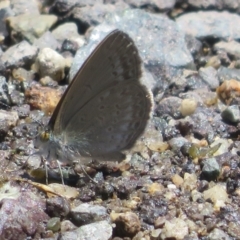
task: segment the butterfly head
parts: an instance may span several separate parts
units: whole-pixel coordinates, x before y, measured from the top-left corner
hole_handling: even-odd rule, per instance
[[[52,132],[49,128],[49,127],[44,126],[40,126],[38,129],[38,134],[35,138],[34,142],[34,146],[37,148],[43,148],[48,144],[51,142],[52,135],[51,132]]]
[[[50,140],[50,136],[51,136],[49,129],[44,129],[46,130],[42,130],[39,135],[39,140],[43,142],[46,142]]]

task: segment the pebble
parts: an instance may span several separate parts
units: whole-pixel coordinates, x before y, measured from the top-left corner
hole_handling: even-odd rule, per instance
[[[16,126],[18,119],[18,113],[16,112],[11,112],[3,110],[0,110],[0,122],[1,122],[0,126],[0,130],[2,134],[6,134],[10,128]]]
[[[74,41],[78,43],[78,48],[82,47],[85,43],[83,36],[79,35],[78,30],[78,28],[76,24],[72,22],[68,23],[66,23],[62,24],[53,30],[52,33],[53,37],[62,44],[66,39]]]
[[[200,199],[202,199],[202,193],[198,192],[195,188],[191,193],[191,195],[193,202],[196,202]]]
[[[234,79],[240,81],[240,69],[234,68],[229,68],[222,66],[218,69],[218,76],[220,83],[223,83],[224,81]]]
[[[174,138],[173,138],[169,141],[168,142],[169,145],[172,150],[176,152],[180,150],[183,145],[184,147],[184,143],[185,144],[189,141],[186,138],[182,137],[176,137]]]
[[[206,69],[208,67],[212,67],[216,69],[217,69],[221,66],[221,62],[218,56],[213,56],[209,58],[208,58],[206,63],[205,65]]]
[[[238,105],[232,105],[228,107],[227,107],[222,111],[221,116],[224,121],[232,123],[238,123],[240,120],[240,110]]]
[[[216,91],[221,101],[228,105],[232,104],[235,100],[236,101],[239,103],[240,91],[240,82],[234,79],[230,79],[232,80],[227,80],[222,83],[217,89]]]
[[[138,232],[139,232],[141,228],[141,224],[138,216],[134,213],[133,212],[117,213],[112,212],[110,215],[111,216],[111,220],[116,224],[116,229],[118,237],[119,236],[133,236]]]
[[[48,30],[49,30],[51,26],[56,23],[57,19],[57,16],[51,15],[37,15],[33,13],[29,14],[24,14],[12,17],[8,17],[6,20],[11,30],[11,35],[13,40],[18,41],[22,39],[26,39],[31,43],[33,43],[35,39],[39,38],[42,35]]]
[[[35,62],[35,69],[40,75],[40,77],[50,76],[52,79],[58,82],[62,80],[65,76],[64,69],[65,71],[65,59],[58,53],[52,49],[48,48],[43,48],[39,52]]]
[[[161,233],[161,239],[165,239],[172,238],[178,240],[184,239],[184,237],[185,237],[189,234],[188,227],[185,221],[179,218],[175,218],[168,221],[166,221]]]
[[[234,23],[240,22],[240,17],[238,14],[232,13],[225,11],[220,12],[214,11],[200,11],[198,12],[191,12],[183,15],[177,18],[177,23],[180,29],[184,31],[188,34],[192,35],[198,38],[202,38],[211,37],[223,39],[240,39],[240,26]]]
[[[222,186],[218,184],[209,189],[204,191],[203,194],[203,196],[205,200],[210,199],[214,202],[215,205],[218,201],[221,201],[223,203],[223,207],[228,200],[228,195],[225,188]]]
[[[55,232],[59,231],[60,227],[60,218],[56,217],[49,219],[46,226],[47,229],[53,231],[51,232]]]
[[[212,148],[213,148],[217,145],[220,145],[214,153],[213,151],[213,156],[219,156],[229,151],[229,149],[232,143],[232,140],[230,139],[217,139],[209,146]]]
[[[83,226],[76,230],[78,234],[78,240],[108,240],[111,238],[112,234],[112,226],[106,221],[100,221],[98,222],[86,225]]]
[[[229,235],[236,238],[239,238],[240,234],[240,224],[237,222],[230,222],[228,225],[228,226],[227,230]]]
[[[2,239],[25,239],[29,236],[36,236],[44,231],[44,227],[42,223],[48,221],[49,217],[45,212],[45,206],[44,201],[41,197],[37,196],[30,185],[22,187],[15,183],[9,181],[6,183],[1,182],[0,198],[2,203],[0,213],[1,217],[0,230]],[[9,217],[9,213],[11,213],[11,218]]]
[[[221,51],[219,50],[225,51],[229,54],[230,54],[235,57],[238,58],[240,57],[240,43],[236,41],[232,40],[232,41],[225,42],[223,41],[217,42],[214,46],[214,50],[217,51]]]
[[[201,77],[207,84],[210,88],[212,90],[216,90],[216,89],[219,85],[219,81],[217,77],[217,70],[211,66],[210,67],[200,68],[199,70],[199,74]]]
[[[158,115],[167,114],[168,114],[174,118],[177,119],[181,117],[181,113],[180,111],[181,105],[183,100],[177,97],[173,97],[171,96],[166,98],[165,98],[161,100],[157,106],[156,110]]]
[[[177,174],[176,174],[172,176],[172,182],[178,187],[180,187],[183,183],[184,181],[182,177]]]
[[[27,41],[23,40],[23,41],[8,48],[7,51],[3,52],[1,59],[2,62],[6,68],[16,68],[30,66],[34,61],[37,55],[37,48],[34,46],[30,45]]]
[[[61,232],[65,232],[75,230],[77,228],[71,221],[67,220],[63,220],[61,223]]]
[[[63,93],[61,90],[54,89],[49,87],[44,87],[38,86],[36,87],[30,88],[26,90],[25,95],[27,103],[36,109],[40,109],[41,110],[48,115],[52,114]]]
[[[180,110],[181,115],[185,117],[186,116],[188,116],[194,113],[197,107],[197,102],[195,100],[191,99],[183,99],[181,103]]]
[[[232,238],[226,233],[220,229],[216,228],[215,228],[210,232],[209,237],[209,239],[214,240],[232,240]]]
[[[72,209],[71,211],[71,215],[74,220],[74,224],[75,223],[78,225],[94,222],[94,221],[105,220],[108,218],[107,210],[106,208],[102,206],[94,205],[87,203],[83,203],[78,206]]]
[[[196,188],[197,184],[197,176],[194,174],[185,173],[184,176],[184,181],[182,185],[181,186],[182,189],[186,191],[190,191],[189,192]]]
[[[47,31],[44,33],[38,38],[33,41],[33,45],[37,47],[37,48],[41,50],[41,49],[46,48],[50,48],[54,50],[58,49],[59,47],[60,49],[60,44],[55,38],[52,33],[53,32]]]
[[[67,195],[66,193],[69,190],[66,190],[66,191],[64,194],[65,197],[56,196],[51,198],[47,199],[46,204],[47,211],[49,215],[53,217],[62,218],[68,216],[69,213],[71,208],[70,203],[67,199],[66,196]],[[54,189],[53,187],[52,189]],[[52,188],[52,185],[51,186]]]
[[[212,179],[213,181],[217,179],[220,173],[220,169],[221,170],[219,165],[215,158],[206,158],[208,159],[204,159],[203,164],[202,173],[201,175],[203,179],[211,181]]]
[[[156,183],[152,183],[152,184],[148,186],[148,191],[150,195],[153,195],[163,192],[164,188],[162,184]]]
[[[106,221],[99,221],[101,222],[97,222],[85,225],[73,231],[63,232],[61,236],[61,239],[69,239],[88,240],[108,240],[111,238],[112,234],[112,226]]]

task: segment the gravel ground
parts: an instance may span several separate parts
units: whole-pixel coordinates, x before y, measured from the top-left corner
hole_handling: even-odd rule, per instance
[[[168,1],[108,0],[51,0],[1,0],[0,5],[0,162],[1,169],[0,192],[0,239],[18,240],[28,239],[133,240],[199,240],[231,240],[240,239],[240,143],[239,139],[240,129],[240,0],[211,1],[207,0],[172,0]],[[144,133],[138,140],[133,148],[125,152],[126,158],[121,163],[98,161],[94,160],[85,165],[85,170],[97,184],[86,177],[79,164],[62,166],[65,185],[61,184],[61,180],[56,161],[52,161],[48,169],[48,179],[50,184],[46,185],[46,173],[40,154],[35,154],[33,140],[38,133],[40,126],[47,123],[59,100],[79,68],[101,40],[113,29],[119,29],[127,33],[135,42],[143,63],[143,76],[141,80],[154,95],[154,105],[151,118]]]

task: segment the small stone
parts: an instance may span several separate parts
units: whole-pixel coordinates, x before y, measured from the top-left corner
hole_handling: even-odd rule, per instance
[[[229,106],[222,111],[221,116],[223,120],[231,123],[236,123],[240,121],[240,113],[239,106],[237,105],[232,105],[230,106]]]
[[[42,160],[41,157],[35,154],[34,154],[30,156],[29,155],[28,159],[26,163],[26,167],[28,167],[30,169],[36,169],[40,168],[42,164]]]
[[[65,23],[59,26],[55,29],[52,31],[53,37],[61,43],[62,43],[67,39],[72,40],[78,43],[79,47],[83,46],[85,43],[85,42],[84,38],[80,35],[79,35],[78,31],[78,27],[77,26],[74,22],[69,22],[71,23]]]
[[[217,42],[214,46],[215,51],[217,51],[221,50],[225,51],[233,56],[234,56],[238,58],[240,57],[240,43],[236,41],[226,41],[228,42],[219,41],[221,42]]]
[[[212,67],[216,69],[217,69],[221,66],[221,62],[218,56],[211,56],[208,60],[205,66],[206,68],[208,67]]]
[[[24,104],[20,106],[16,106],[12,107],[12,110],[16,111],[17,113],[18,111],[19,118],[24,118],[28,116],[29,116],[30,112],[30,106],[28,104]]]
[[[152,184],[148,186],[148,191],[150,195],[156,195],[154,194],[159,193],[163,192],[164,188],[164,186],[162,184],[158,183],[152,183]]]
[[[237,222],[230,222],[228,226],[227,230],[230,236],[234,237],[238,239],[240,235],[240,224]]]
[[[38,81],[40,82],[42,86],[51,87],[57,87],[58,85],[58,83],[51,78],[52,77],[46,76],[42,78]]]
[[[156,152],[165,152],[168,148],[169,150],[169,144],[166,142],[151,142],[148,144],[148,148],[153,151]]]
[[[180,111],[179,111],[181,107],[182,101],[180,98],[172,96],[166,98],[164,98],[161,100],[157,106],[156,111],[160,116],[163,114],[168,114],[174,118],[176,119],[181,117],[181,115]]]
[[[235,80],[240,81],[240,69],[235,68],[231,68],[222,66],[218,69],[218,77],[221,83],[223,83],[225,81],[234,79]]]
[[[161,216],[157,218],[154,223],[154,227],[157,228],[162,228],[164,225],[166,221],[167,220],[165,216]]]
[[[46,226],[47,230],[52,230],[50,231],[55,232],[59,231],[60,227],[60,218],[56,217],[49,219],[49,221],[48,221]]]
[[[12,74],[12,75],[14,79],[20,81],[18,82],[27,81],[34,79],[34,73],[31,71],[27,71],[26,69],[22,68],[16,68],[18,69],[13,69]]]
[[[49,217],[45,212],[45,204],[44,200],[33,191],[31,187],[25,187],[23,192],[23,187],[15,183],[13,185],[9,182],[5,183],[1,182],[0,196],[1,202],[1,207],[0,211],[1,219],[0,230],[2,239],[26,239],[30,236],[40,236],[45,230],[43,223],[48,221]],[[10,213],[11,217],[8,217]]]
[[[203,166],[201,176],[204,179],[209,181],[217,179],[220,173],[220,167],[217,161],[216,162],[216,158],[208,158],[203,161]]]
[[[116,225],[116,227],[117,235],[122,236],[134,236],[141,228],[141,223],[138,217],[135,213],[131,212],[119,213],[113,213],[113,211],[110,215],[112,220]]]
[[[101,221],[86,225],[85,225],[76,230],[78,237],[76,238],[69,238],[69,239],[88,240],[109,240],[112,236],[112,226],[106,221]]]
[[[69,213],[71,208],[70,205],[69,201],[65,198],[64,197],[56,196],[57,197],[52,197],[46,200],[47,207],[47,211],[50,216],[55,217],[61,218],[66,217]],[[64,194],[65,196],[65,193]]]
[[[132,198],[128,200],[124,201],[123,206],[131,210],[137,210],[141,201],[140,198],[136,197]]]
[[[76,227],[71,221],[67,220],[63,220],[61,223],[61,232],[71,231],[75,229],[76,229]]]
[[[179,28],[187,34],[192,35],[199,39],[213,37],[223,39],[238,39],[240,35],[239,31],[239,27],[237,23],[240,21],[240,16],[235,13],[231,13],[227,11],[200,11],[196,12],[192,12],[183,14],[175,20],[178,24]]]
[[[172,176],[172,182],[178,187],[182,185],[184,181],[182,177],[177,174],[176,174]]]
[[[170,238],[177,239],[179,240],[184,239],[185,236],[188,236],[189,230],[188,232],[188,227],[185,221],[179,218],[175,218],[168,221],[166,221],[164,226],[162,230],[161,237],[161,239],[166,239]]]
[[[198,192],[195,188],[191,193],[191,195],[193,202],[196,202],[197,200],[202,198],[202,193]]]
[[[233,143],[231,139],[227,139],[222,138],[215,140],[210,146],[211,149],[217,149],[213,152],[213,156],[215,156],[215,157],[223,154],[229,151],[229,148],[231,145]]]
[[[31,88],[26,90],[25,95],[27,102],[34,108],[42,110],[47,115],[51,115],[53,112],[61,97],[63,93],[59,90],[47,87],[42,87],[38,86],[38,87]]]
[[[4,52],[1,57],[1,60],[6,68],[11,68],[28,67],[33,63],[37,54],[37,48],[34,46],[32,46],[25,40],[21,42],[7,49],[8,50]]]
[[[181,187],[186,191],[192,191],[192,190],[197,188],[197,176],[194,174],[185,173],[184,176],[184,181]]]
[[[219,81],[217,77],[217,73],[216,69],[210,66],[211,67],[201,68],[199,70],[199,74],[204,81],[208,84],[211,90],[216,90],[216,89],[219,85]]]
[[[8,17],[6,20],[11,30],[11,38],[16,42],[23,39],[27,39],[30,43],[33,43],[35,39],[36,39],[43,35],[52,25],[56,23],[57,19],[57,16],[53,15],[38,15],[34,14],[30,13],[32,14],[24,14],[12,17]]]
[[[217,201],[222,201],[220,202],[224,203],[228,201],[228,195],[225,188],[223,186],[219,185],[215,185],[215,186],[207,190],[206,189],[203,193],[203,196],[205,200],[210,199],[211,199],[216,205]]]
[[[46,31],[43,35],[38,38],[34,40],[33,45],[40,49],[46,48],[50,48],[54,50],[57,50],[55,49],[60,48],[60,46],[59,42],[58,42],[50,31]]]
[[[164,194],[164,198],[168,201],[175,201],[177,197],[175,192],[174,191],[173,192],[174,188],[169,188],[169,184],[168,186],[168,189],[170,189],[170,191],[168,191]],[[176,190],[176,187],[176,186],[172,184],[172,186],[174,186]]]
[[[159,239],[160,235],[162,231],[161,229],[156,229],[152,230],[150,234],[151,234],[150,237],[151,235],[151,240],[155,240]]]
[[[197,102],[195,100],[191,99],[186,99],[182,100],[180,108],[180,111],[183,117],[188,116],[194,113],[197,107]]]
[[[1,134],[6,134],[10,128],[16,126],[18,119],[18,113],[16,112],[11,112],[3,110],[0,110],[0,122],[1,122],[0,126],[0,130]]]
[[[208,238],[212,240],[232,240],[232,238],[226,233],[222,230],[220,229],[216,228],[214,229],[209,233]]]
[[[79,226],[80,225],[88,223],[91,223],[95,221],[104,220],[108,219],[107,209],[106,208],[102,206],[94,205],[87,203],[83,203],[76,207],[71,210],[71,214],[73,221],[73,223]]]
[[[181,148],[181,147],[185,145],[188,141],[186,138],[182,137],[176,137],[172,138],[172,139],[168,141],[168,143],[170,147],[173,151],[178,152]]]
[[[240,102],[239,98],[240,96],[240,82],[234,79],[230,79],[232,80],[226,80],[218,87],[216,91],[219,98],[222,102],[228,105]]]
[[[60,54],[53,50],[49,48],[45,48],[41,50],[40,51],[36,59],[35,66],[36,69],[39,73],[41,78],[42,77],[48,76],[50,77],[54,80],[59,82],[60,81],[64,78],[65,74],[64,72],[65,68],[65,60]]]

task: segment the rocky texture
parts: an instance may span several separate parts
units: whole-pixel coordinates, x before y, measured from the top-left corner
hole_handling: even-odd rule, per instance
[[[238,239],[240,226],[239,150],[240,146],[239,137],[240,133],[239,114],[240,95],[239,32],[239,1],[228,0],[216,1],[191,0],[185,1],[139,1],[91,0],[87,1],[71,0],[40,1],[0,1],[0,100],[2,109],[0,113],[0,163],[1,169],[0,189],[1,213],[0,236],[5,239],[67,239],[112,240],[199,239]],[[84,167],[85,173],[79,164],[61,166],[65,185],[59,184],[42,185],[36,181],[46,183],[46,172],[49,182],[62,182],[56,160],[51,162],[47,168],[43,167],[41,151],[34,155],[34,138],[42,134],[41,129],[48,121],[57,103],[75,74],[100,41],[112,30],[118,28],[129,34],[136,44],[143,61],[143,73],[141,81],[152,91],[154,98],[153,116],[144,133],[133,148],[126,152],[126,159],[120,163],[97,161],[90,162]],[[88,173],[92,181],[84,174]],[[96,84],[100,84],[96,78]]]

